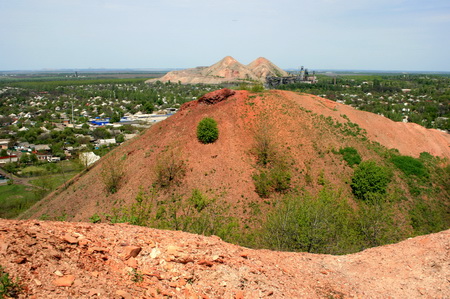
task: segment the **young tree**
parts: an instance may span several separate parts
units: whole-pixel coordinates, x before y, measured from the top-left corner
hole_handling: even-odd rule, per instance
[[[354,195],[358,198],[364,200],[370,200],[374,195],[381,194],[385,194],[388,185],[391,179],[391,173],[385,167],[379,166],[373,161],[363,161],[355,170],[352,179],[351,185]]]

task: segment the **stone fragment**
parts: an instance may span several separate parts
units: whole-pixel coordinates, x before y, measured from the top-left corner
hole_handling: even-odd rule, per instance
[[[92,254],[93,253],[97,252],[99,253],[103,253],[108,252],[108,249],[101,247],[91,247],[88,249],[88,253]]]
[[[245,252],[240,253],[239,255],[243,258],[248,259],[249,255],[249,252],[243,251]]]
[[[120,298],[127,299],[132,299],[133,297],[132,295],[125,291],[121,290],[117,290],[116,293],[116,295],[120,296]]]
[[[201,260],[199,260],[198,263],[199,265],[203,265],[208,267],[212,267],[214,264],[213,262],[203,259]]]
[[[14,263],[18,264],[22,264],[26,262],[27,260],[27,258],[22,256],[14,260]]]
[[[80,246],[85,246],[89,244],[89,240],[87,239],[80,239],[78,243]]]
[[[128,246],[126,247],[125,248],[125,260],[127,260],[132,257],[135,257],[141,252],[142,248],[137,246]]]
[[[240,290],[236,292],[235,299],[244,299],[244,292],[241,290]]]
[[[129,258],[126,262],[126,265],[135,269],[138,267],[138,263],[136,259],[133,257]]]
[[[78,244],[78,239],[69,235],[70,234],[65,234],[67,235],[64,235],[63,239],[62,237],[63,241],[64,241],[70,244]]]
[[[167,245],[166,251],[168,255],[170,255],[177,256],[179,252],[179,247],[171,245],[169,245],[168,247]]]
[[[153,259],[157,258],[161,253],[161,251],[157,248],[153,248],[150,254],[150,257]]]
[[[64,275],[61,271],[57,270],[53,273],[56,275],[60,277],[64,276]]]
[[[55,286],[62,287],[68,287],[72,286],[72,285],[75,280],[75,276],[73,275],[66,275],[64,276],[59,278],[53,281],[53,283]]]
[[[104,295],[104,290],[102,289],[90,289],[88,293],[88,296],[91,297],[96,296],[100,297],[103,293]]]

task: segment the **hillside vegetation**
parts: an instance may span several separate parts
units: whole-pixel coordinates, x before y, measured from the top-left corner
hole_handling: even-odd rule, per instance
[[[67,188],[61,188],[33,207],[22,217],[53,219],[65,214],[65,219],[70,221],[119,222],[218,236],[225,240],[252,247],[282,250],[340,254],[358,251],[370,247],[395,242],[412,236],[444,230],[450,226],[450,167],[448,162],[450,139],[448,135],[412,124],[396,123],[377,115],[361,111],[317,97],[281,91],[254,93],[238,90],[235,95],[210,104],[193,101],[184,105],[177,114],[145,131],[140,137],[127,142],[107,155],[99,162],[72,180]],[[218,138],[212,143],[199,142],[196,129],[206,116],[217,122]],[[104,178],[109,175],[117,178],[112,189]]]

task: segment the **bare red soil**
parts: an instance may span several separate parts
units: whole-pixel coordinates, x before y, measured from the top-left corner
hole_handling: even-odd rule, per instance
[[[369,249],[359,253],[343,256],[336,256],[248,249],[224,242],[217,237],[207,237],[175,231],[166,231],[121,224],[117,225],[58,222],[0,220],[0,263],[11,276],[19,278],[24,288],[21,298],[335,298],[448,298],[450,291],[450,231],[418,237],[395,244]]]
[[[95,164],[88,172],[73,179],[69,188],[57,191],[38,203],[22,217],[31,218],[65,216],[65,220],[86,221],[94,214],[111,213],[113,208],[133,202],[141,187],[146,191],[156,180],[156,166],[167,151],[174,151],[186,163],[186,175],[180,185],[172,187],[166,195],[173,193],[188,197],[195,187],[209,196],[222,198],[232,206],[237,217],[246,218],[245,209],[252,202],[263,203],[262,199],[256,194],[252,176],[255,172],[256,159],[252,153],[256,125],[261,122],[268,122],[273,128],[272,133],[280,152],[285,153],[292,162],[292,184],[313,191],[321,187],[317,185],[316,179],[310,184],[305,183],[305,172],[313,178],[321,174],[344,193],[351,194],[351,189],[343,180],[351,176],[352,170],[338,155],[332,154],[331,150],[346,146],[356,147],[364,159],[379,159],[376,153],[358,138],[342,135],[338,130],[326,125],[318,116],[323,115],[345,124],[345,117],[367,131],[367,138],[389,148],[397,148],[400,153],[417,157],[423,151],[442,157],[450,158],[450,135],[436,130],[429,130],[414,124],[397,123],[378,115],[362,111],[311,95],[304,95],[283,91],[273,91],[257,94],[250,94],[245,91],[237,91],[221,101],[193,101],[185,104],[178,113],[164,121],[155,125],[136,138],[126,143]],[[110,158],[124,163],[124,174],[116,194],[108,194],[101,179],[101,173]],[[196,138],[196,127],[203,117],[212,117],[218,122],[219,139],[211,144],[202,144]]]

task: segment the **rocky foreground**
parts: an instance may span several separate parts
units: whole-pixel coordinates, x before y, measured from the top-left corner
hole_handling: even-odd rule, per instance
[[[369,249],[359,253],[343,256],[338,256],[253,250],[226,243],[216,237],[207,237],[174,231],[166,231],[121,224],[99,224],[39,221],[34,220],[18,221],[0,219],[0,263],[11,276],[18,277],[24,289],[20,297],[35,298],[354,298],[448,298],[450,294],[450,230],[415,238],[396,244]]]

